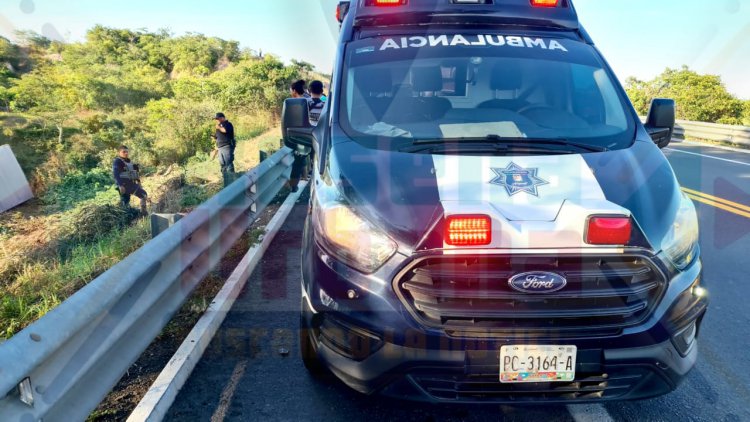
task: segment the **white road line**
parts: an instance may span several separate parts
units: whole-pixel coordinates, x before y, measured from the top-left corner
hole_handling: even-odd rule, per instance
[[[586,405],[567,405],[568,411],[576,422],[612,422],[614,421],[607,411],[602,405],[590,404]]]
[[[212,422],[222,422],[226,419],[226,415],[233,398],[238,384],[244,375],[248,362],[247,360],[243,360],[236,365],[229,381],[222,392],[220,398],[219,403],[210,420]]]
[[[267,225],[265,236],[261,242],[250,249],[228,279],[206,311],[196,324],[149,389],[136,408],[127,419],[128,422],[138,422],[145,421],[154,422],[162,420],[173,403],[178,393],[187,380],[225,318],[248,279],[284,223],[307,184],[305,181],[299,183],[299,192],[290,194]]]
[[[750,163],[718,157],[713,156],[709,155],[691,152],[669,148],[664,149],[668,151],[681,153],[708,158],[741,165],[750,166]]]

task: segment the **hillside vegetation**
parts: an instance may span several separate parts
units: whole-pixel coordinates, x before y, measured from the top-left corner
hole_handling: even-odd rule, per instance
[[[193,33],[177,37],[165,32],[132,31],[96,26],[87,33],[85,42],[65,44],[54,42],[32,32],[17,33],[17,44],[0,37],[0,144],[10,144],[39,199],[0,215],[0,338],[11,336],[142,245],[150,236],[147,221],[138,219],[136,213],[120,208],[110,169],[117,145],[129,145],[132,158],[143,166],[144,185],[153,201],[152,212],[188,212],[222,188],[217,161],[211,161],[213,114],[220,110],[226,113],[238,131],[237,171],[245,171],[257,164],[260,149],[271,152],[279,146],[276,132],[266,132],[276,127],[280,106],[288,91],[289,82],[297,78],[324,77],[314,73],[311,65],[303,62],[284,63],[272,55],[262,56],[251,50],[241,49],[238,43]]]
[[[651,101],[655,98],[671,98],[676,100],[678,119],[715,123],[742,125],[750,125],[750,100],[742,100],[728,92],[720,77],[716,75],[703,75],[691,70],[686,65],[679,69],[667,69],[660,75],[649,81],[643,81],[636,78],[628,78],[625,83],[626,90],[638,113],[643,116],[647,114]]]

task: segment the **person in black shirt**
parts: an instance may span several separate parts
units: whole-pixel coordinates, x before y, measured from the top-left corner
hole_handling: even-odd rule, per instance
[[[223,113],[217,113],[214,119],[217,121],[215,135],[213,136],[216,141],[216,145],[220,162],[222,175],[226,186],[230,183],[235,173],[234,160],[234,155],[236,144],[233,124],[228,121]]]
[[[129,157],[129,151],[127,146],[122,145],[118,149],[118,155],[113,162],[113,176],[117,185],[121,200],[122,207],[129,207],[131,195],[134,195],[140,199],[140,209],[143,216],[147,216],[147,203],[148,199],[147,192],[142,188],[139,173],[139,166],[131,161]]]
[[[310,98],[310,96],[306,89],[306,80],[298,80],[290,85],[290,93],[292,98]]]
[[[323,99],[324,93],[324,84],[320,81],[315,81],[311,82],[310,87],[311,98],[308,100],[309,106],[309,116],[311,125],[316,126],[325,107],[325,100]]]

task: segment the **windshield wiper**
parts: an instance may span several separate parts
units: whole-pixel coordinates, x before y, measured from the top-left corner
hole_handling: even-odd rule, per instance
[[[497,146],[501,145],[508,149],[519,147],[541,149],[547,146],[571,147],[590,152],[603,152],[608,151],[608,148],[600,146],[574,142],[561,138],[548,139],[540,138],[531,138],[501,137],[497,135],[489,135],[485,137],[446,138],[424,139],[418,139],[414,140],[411,146],[403,149],[402,152],[421,146],[438,146],[443,145],[456,147],[457,150],[463,145],[470,145],[474,147],[481,145],[493,145]],[[560,149],[552,149],[556,151],[560,151]]]
[[[575,142],[562,138],[545,139],[543,138],[539,139],[533,138],[508,138],[496,137],[494,134],[487,138],[514,145],[538,145],[540,144],[564,146],[569,146],[591,152],[605,152],[609,150],[608,148],[601,146]]]

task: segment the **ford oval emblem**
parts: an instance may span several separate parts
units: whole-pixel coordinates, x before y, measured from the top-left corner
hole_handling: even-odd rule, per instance
[[[515,276],[509,279],[509,283],[510,287],[519,292],[534,294],[542,294],[556,292],[564,288],[567,284],[567,280],[562,276],[558,274],[546,272],[526,272]]]

